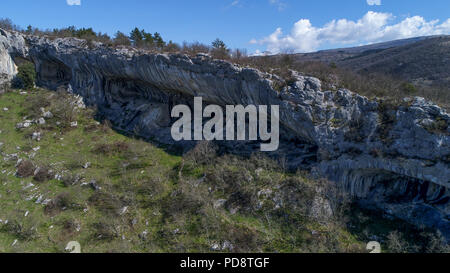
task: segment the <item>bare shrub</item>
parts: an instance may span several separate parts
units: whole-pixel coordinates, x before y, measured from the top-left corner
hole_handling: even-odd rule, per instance
[[[32,162],[28,160],[24,160],[20,162],[17,168],[17,176],[21,178],[24,178],[29,177],[34,175],[35,168]]]
[[[93,234],[92,232],[93,239],[98,240],[107,241],[111,241],[118,237],[119,233],[116,229],[115,225],[108,220],[101,220],[103,221],[99,221],[92,224],[91,227],[93,230]]]
[[[106,143],[102,144],[98,144],[94,147],[93,152],[100,154],[109,155],[113,154],[122,153],[128,151],[130,147],[129,146],[126,142],[117,142],[112,144]]]
[[[85,161],[84,157],[79,153],[75,153],[71,155],[71,156],[64,164],[65,167],[70,170],[74,170],[82,168],[86,162]]]
[[[67,193],[63,193],[59,194],[47,204],[44,208],[45,215],[46,214],[52,216],[59,214],[62,210],[63,211],[67,209],[71,209],[79,206],[75,203],[73,198],[71,194],[66,192]]]
[[[49,168],[45,166],[41,167],[38,167],[34,173],[33,180],[40,183],[45,182],[52,179],[52,174]]]
[[[54,117],[55,121],[59,122],[59,127],[62,128],[67,129],[71,127],[71,123],[76,120],[76,116],[77,114],[75,109],[71,102],[72,100],[68,94],[61,93],[55,96],[57,96],[54,100],[53,98],[51,105],[50,110]]]
[[[30,96],[29,96],[25,102],[25,110],[24,114],[32,118],[37,118],[42,117],[42,113],[41,109],[44,108],[45,110],[45,108],[50,106],[50,102],[46,97],[41,94],[34,94]]]
[[[404,239],[403,234],[397,231],[393,231],[388,234],[387,239],[387,247],[390,252],[395,253],[405,253],[409,252],[409,245]]]
[[[12,220],[11,218],[7,223],[0,226],[0,232],[10,234],[16,238],[22,241],[30,241],[37,238],[37,224],[33,217],[28,217],[26,218],[22,216],[15,215]]]
[[[118,215],[119,211],[121,207],[121,201],[111,194],[97,191],[90,196],[88,200],[89,205],[94,206],[99,210],[104,213],[110,215]]]
[[[210,141],[200,141],[202,142],[198,142],[196,146],[191,150],[186,153],[184,157],[188,163],[190,160],[192,163],[197,164],[204,165],[212,162],[217,155],[217,151],[218,149],[217,145]]]

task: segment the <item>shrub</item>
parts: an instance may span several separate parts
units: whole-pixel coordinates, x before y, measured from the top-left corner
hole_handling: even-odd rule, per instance
[[[129,145],[125,142],[117,142],[112,144],[105,143],[107,144],[97,144],[93,150],[93,152],[100,154],[108,155],[125,152],[129,150]]]
[[[88,200],[89,204],[96,207],[99,210],[106,214],[111,215],[117,215],[121,206],[121,202],[114,196],[108,193],[99,192],[95,192]]]
[[[437,117],[430,125],[424,127],[427,131],[431,133],[442,134],[448,134],[447,129],[448,131],[448,122],[442,118],[441,117]]]
[[[52,179],[52,175],[48,167],[38,167],[40,168],[36,169],[33,179],[34,181],[39,182],[45,182],[51,179]]]
[[[409,83],[404,83],[402,86],[403,91],[407,94],[413,94],[417,92],[417,90],[415,86],[413,84]]]
[[[216,39],[216,40],[212,42],[212,47],[211,54],[213,58],[218,59],[229,59],[230,49],[228,49],[226,45],[222,40],[218,39]]]
[[[21,178],[24,178],[29,177],[34,175],[35,168],[32,162],[28,160],[24,160],[19,163],[17,171],[17,176]]]
[[[30,96],[29,96],[25,102],[24,106],[25,110],[24,115],[25,115],[32,118],[37,118],[42,117],[43,112],[42,114],[41,108],[45,108],[50,106],[50,103],[49,99],[40,94],[34,94]]]
[[[56,121],[60,122],[60,127],[63,128],[70,128],[71,122],[73,122],[76,118],[76,111],[74,107],[71,103],[70,97],[67,96],[69,95],[63,94],[58,94],[56,99],[53,100],[51,106],[50,111],[53,115]]]
[[[188,163],[191,163],[203,165],[210,163],[213,161],[217,154],[218,147],[213,142],[207,141],[201,141],[191,150],[187,152],[184,158],[186,159]]]
[[[390,232],[387,238],[387,246],[388,250],[392,253],[404,253],[408,252],[408,246],[407,242],[403,239],[403,234],[397,231],[392,231],[394,232]]]
[[[33,224],[33,220],[21,219],[13,219],[8,222],[8,223],[1,226],[0,228],[0,232],[2,232],[10,234],[22,241],[29,241],[35,239],[37,236],[37,232],[36,228]]]
[[[117,237],[119,233],[116,229],[114,225],[108,221],[104,220],[92,224],[91,227],[93,229],[93,233],[92,235],[95,240],[98,240],[111,241]]]
[[[74,208],[78,205],[74,203],[73,198],[69,193],[62,193],[57,195],[54,199],[45,206],[44,209],[45,214],[52,216],[53,216],[59,213],[64,210]]]
[[[20,30],[20,27],[14,24],[11,19],[7,18],[0,18],[0,28],[7,30],[11,30],[15,31]]]
[[[15,79],[12,83],[13,87],[18,88],[23,88],[30,89],[34,88],[36,79],[36,73],[35,68],[33,63],[26,63],[18,67],[18,73]]]

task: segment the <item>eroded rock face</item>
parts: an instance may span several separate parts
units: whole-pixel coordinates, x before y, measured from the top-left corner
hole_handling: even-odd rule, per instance
[[[0,85],[9,82],[17,73],[17,68],[14,61],[12,57],[17,56],[23,56],[27,54],[26,49],[25,42],[24,38],[20,34],[7,32],[0,29]]]
[[[7,39],[0,40],[0,56],[18,56],[30,59],[35,63],[38,74],[38,84],[53,89],[62,87],[83,97],[86,104],[95,105],[118,128],[169,144],[175,144],[170,135],[170,127],[174,120],[170,119],[170,109],[179,103],[192,104],[193,96],[201,96],[206,103],[222,105],[279,105],[282,143],[277,155],[286,157],[292,167],[308,167],[316,174],[337,182],[349,193],[392,214],[416,224],[424,224],[438,228],[450,239],[450,180],[450,117],[444,110],[422,98],[407,99],[396,105],[369,99],[344,89],[336,91],[322,90],[318,79],[295,73],[297,81],[280,89],[275,87],[274,82],[281,81],[278,77],[249,68],[241,67],[203,55],[192,58],[182,55],[146,54],[140,51],[126,48],[112,49],[96,43],[88,45],[85,41],[71,38],[51,40],[37,37],[25,37],[26,46],[20,34],[6,34]],[[253,149],[252,143],[235,143],[237,150]],[[2,60],[1,67],[11,67],[7,63]],[[4,69],[10,76],[15,72]]]

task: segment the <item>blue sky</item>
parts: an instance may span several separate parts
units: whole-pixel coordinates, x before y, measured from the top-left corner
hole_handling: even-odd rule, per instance
[[[65,27],[71,25],[79,27],[92,27],[97,31],[106,32],[111,35],[118,30],[127,33],[136,26],[151,32],[160,32],[165,39],[180,43],[184,41],[200,41],[208,44],[217,37],[222,38],[231,48],[247,48],[250,53],[268,50],[274,53],[285,51],[305,52],[337,47],[359,45],[395,39],[434,34],[450,34],[450,4],[448,0],[262,0],[166,0],[162,1],[148,0],[2,0],[1,17],[8,17],[20,26],[25,27],[30,24],[41,28]]]

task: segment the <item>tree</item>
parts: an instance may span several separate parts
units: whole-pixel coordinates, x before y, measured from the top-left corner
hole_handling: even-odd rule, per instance
[[[164,50],[171,53],[179,52],[181,49],[179,45],[175,43],[174,43],[170,40],[166,46],[165,46]]]
[[[141,46],[144,38],[141,31],[136,27],[130,34],[130,40],[131,40],[133,45],[136,46]]]
[[[213,58],[220,59],[226,59],[230,56],[229,55],[230,50],[229,50],[224,42],[218,38],[216,40],[212,42],[212,54]]]
[[[131,42],[128,36],[123,33],[119,31],[118,30],[113,41],[114,45],[118,46],[119,45],[123,45],[127,46],[131,45]]]
[[[216,40],[212,42],[212,45],[214,49],[226,49],[227,47],[225,43],[221,40],[218,37]]]
[[[162,49],[165,45],[166,44],[161,36],[157,31],[154,35],[154,40],[157,48]]]
[[[146,31],[144,30],[140,31],[142,32],[143,38],[144,43],[147,48],[152,48],[154,45],[155,39],[151,33],[144,32]]]
[[[28,25],[26,31],[25,30],[26,34],[32,34],[33,33],[33,29],[31,25]]]
[[[0,18],[0,28],[7,30],[12,30],[16,31],[20,30],[20,28],[12,22],[12,20],[8,18]]]

